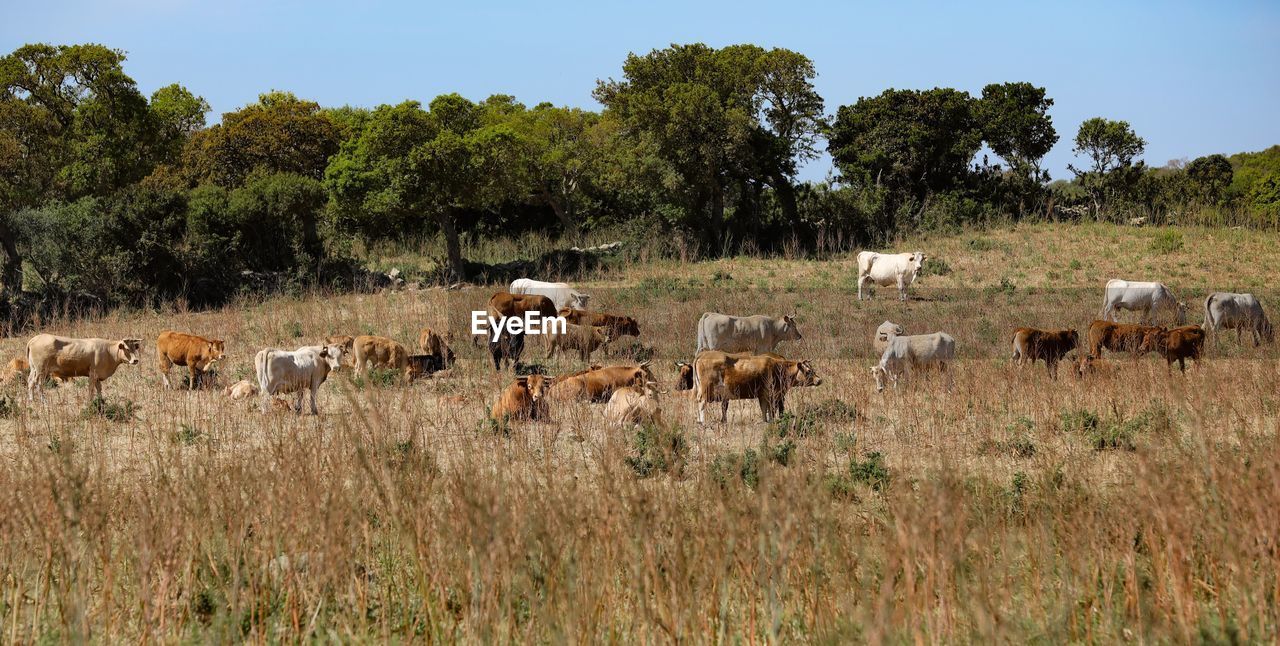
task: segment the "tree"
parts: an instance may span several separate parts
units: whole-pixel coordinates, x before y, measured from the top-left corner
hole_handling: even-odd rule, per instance
[[[1133,131],[1128,122],[1107,120],[1096,116],[1082,123],[1076,136],[1073,151],[1076,156],[1085,155],[1090,164],[1082,170],[1073,165],[1067,166],[1090,195],[1095,217],[1099,217],[1110,198],[1125,196],[1142,175],[1143,163],[1134,164],[1134,159],[1143,153],[1146,142]]]
[[[983,138],[994,152],[1007,162],[1018,198],[1017,213],[1023,214],[1028,198],[1038,198],[1043,188],[1051,179],[1047,171],[1041,169],[1040,162],[1059,139],[1048,112],[1055,102],[1046,96],[1045,89],[1025,82],[986,85],[976,107],[976,114],[982,128]]]
[[[1231,164],[1224,155],[1214,154],[1195,159],[1187,165],[1185,171],[1199,200],[1205,204],[1216,204],[1222,201],[1228,188],[1231,184],[1233,179],[1233,169]]]
[[[259,102],[223,115],[222,123],[195,134],[183,152],[183,164],[193,183],[214,183],[228,188],[243,185],[251,174],[291,173],[318,180],[322,179],[330,157],[336,153],[341,143],[341,130],[316,103],[299,99],[291,93],[278,91],[260,95]]]
[[[479,212],[492,211],[505,202],[522,196],[526,182],[520,160],[523,144],[508,118],[518,107],[502,96],[478,105],[454,93],[435,98],[426,111],[415,101],[377,108],[367,117],[359,136],[345,143],[326,171],[326,186],[342,218],[368,238],[387,238],[427,223],[422,218],[431,218],[445,238],[447,254],[447,278],[460,281],[466,275],[459,235],[460,219]]]
[[[518,116],[514,124],[527,146],[525,161],[534,199],[547,205],[557,216],[565,233],[575,232],[581,224],[580,212],[584,204],[589,186],[600,171],[606,152],[609,134],[600,124],[600,114],[575,108],[555,107],[548,104],[541,104]]]
[[[175,164],[179,162],[182,149],[193,135],[205,127],[205,116],[210,109],[208,103],[201,97],[195,95],[181,85],[173,84],[162,88],[152,94],[150,101],[150,112],[156,137],[156,150],[155,161],[167,164]]]

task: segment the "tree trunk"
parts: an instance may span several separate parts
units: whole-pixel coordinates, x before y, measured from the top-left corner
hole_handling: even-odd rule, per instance
[[[779,173],[774,176],[773,181],[775,193],[778,198],[784,217],[791,228],[793,237],[798,237],[798,225],[799,217],[795,191],[794,187],[786,177]]]
[[[22,291],[21,259],[16,246],[16,238],[5,216],[0,216],[0,245],[3,249],[5,256],[3,263],[0,267],[0,293],[8,292],[15,293]]]
[[[447,258],[446,276],[449,283],[459,282],[466,279],[465,265],[462,257],[459,236],[457,229],[456,212],[450,209],[443,212],[439,218],[441,230],[445,239]]]
[[[543,189],[542,194],[543,199],[547,205],[551,208],[561,224],[563,233],[567,235],[574,234],[577,230],[571,214],[566,208],[564,204],[552,194],[549,190]]]

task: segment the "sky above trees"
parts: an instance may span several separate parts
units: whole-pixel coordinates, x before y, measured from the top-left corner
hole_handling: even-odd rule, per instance
[[[703,42],[716,47],[745,42],[795,50],[812,58],[818,74],[815,84],[829,111],[890,88],[953,87],[977,96],[987,83],[1024,80],[1044,87],[1055,102],[1050,112],[1060,133],[1074,133],[1082,121],[1095,116],[1126,120],[1149,142],[1144,157],[1150,165],[1219,152],[1262,149],[1280,140],[1280,65],[1280,4],[1266,2],[1174,3],[988,3],[976,8],[955,3],[690,3],[506,2],[465,3],[195,2],[147,0],[100,2],[79,0],[9,6],[0,29],[0,52],[31,42],[99,42],[128,53],[128,69],[145,95],[178,80],[211,103],[210,122],[276,88],[331,106],[348,104],[369,107],[456,92],[474,100],[505,92],[530,105],[544,101],[599,110],[592,93],[597,81],[620,77],[625,56],[680,42]],[[1069,178],[1070,136],[1061,138],[1043,163],[1054,179]],[[801,179],[821,179],[832,166],[825,154],[803,166]]]

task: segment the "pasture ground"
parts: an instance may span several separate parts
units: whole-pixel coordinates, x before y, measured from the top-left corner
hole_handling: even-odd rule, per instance
[[[46,402],[27,405],[21,386],[9,385],[0,407],[0,640],[369,640],[501,642],[838,641],[1273,641],[1280,626],[1280,353],[1223,336],[1184,377],[1158,359],[1115,357],[1103,373],[1085,380],[1010,365],[1009,336],[1018,325],[1085,328],[1098,311],[1106,278],[1164,279],[1200,321],[1204,296],[1211,290],[1252,291],[1277,315],[1280,235],[1245,231],[1136,229],[1095,225],[1024,225],[907,241],[897,248],[925,250],[931,268],[901,305],[890,288],[859,304],[853,253],[830,260],[735,258],[692,264],[662,261],[611,264],[582,286],[604,310],[635,315],[643,336],[622,339],[612,351],[651,356],[663,387],[664,428],[639,431],[609,428],[599,404],[556,405],[552,421],[503,428],[486,420],[488,408],[506,382],[466,338],[468,311],[482,308],[495,287],[272,299],[208,312],[117,313],[95,320],[46,325],[56,335],[146,338],[142,366],[124,366],[104,387],[117,415],[86,414],[87,384],[49,389]],[[229,360],[219,374],[224,385],[252,374],[252,354],[262,347],[294,347],[336,333],[388,335],[410,345],[423,325],[453,331],[458,367],[407,387],[338,375],[322,388],[319,418],[257,412],[258,401],[231,402],[218,391],[162,391],[153,340],[166,327],[226,339]],[[778,347],[787,357],[812,359],[825,384],[792,392],[782,423],[764,425],[755,402],[735,402],[727,424],[696,425],[695,406],[674,387],[674,361],[691,358],[697,317],[709,312],[797,314],[804,339]],[[877,395],[870,374],[872,331],[887,318],[915,333],[942,330],[956,337],[960,357],[951,389],[940,379],[920,379]],[[25,337],[0,340],[3,359],[23,352]],[[563,357],[546,366],[553,373],[578,368],[577,358]],[[525,360],[545,364],[541,343],[530,343]]]

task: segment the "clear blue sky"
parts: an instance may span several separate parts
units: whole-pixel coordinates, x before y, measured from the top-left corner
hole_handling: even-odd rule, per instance
[[[889,88],[955,87],[977,95],[985,83],[1024,80],[1045,86],[1056,102],[1052,115],[1061,139],[1046,163],[1055,178],[1066,177],[1072,138],[1081,120],[1094,116],[1128,120],[1149,143],[1145,159],[1157,166],[1175,158],[1261,149],[1280,141],[1280,2],[1006,2],[1002,3],[918,2],[542,2],[395,2],[126,0],[6,2],[0,27],[0,48],[7,52],[26,42],[97,42],[127,51],[126,69],[146,93],[174,81],[205,97],[213,107],[211,122],[269,89],[285,89],[327,105],[372,106],[455,91],[476,100],[501,91],[529,105],[542,102],[598,108],[590,95],[597,79],[617,77],[626,54],[697,40],[715,46],[746,42],[794,49],[811,57],[819,73],[816,83],[828,110]],[[825,158],[806,167],[804,178],[823,178],[830,164]]]

